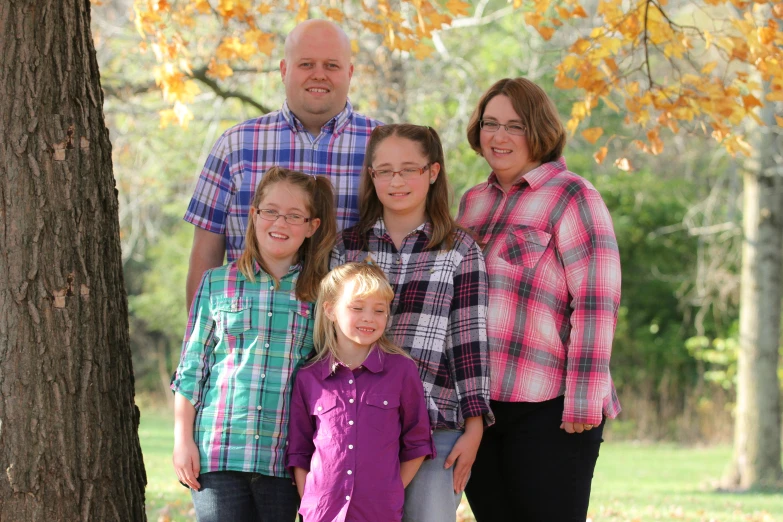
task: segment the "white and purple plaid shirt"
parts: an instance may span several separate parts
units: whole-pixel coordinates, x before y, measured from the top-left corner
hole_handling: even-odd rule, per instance
[[[202,170],[184,219],[196,226],[211,232],[226,235],[227,262],[235,261],[243,251],[247,218],[255,189],[264,173],[273,166],[297,170],[309,175],[325,175],[330,179],[335,190],[337,223],[339,231],[358,222],[358,185],[367,142],[373,129],[382,123],[354,112],[348,101],[344,110],[324,125],[319,135],[313,138],[285,104],[282,109],[232,127],[221,136],[213,147]]]

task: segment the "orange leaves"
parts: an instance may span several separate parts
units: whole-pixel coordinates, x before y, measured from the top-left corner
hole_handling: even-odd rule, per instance
[[[446,8],[451,14],[459,16],[468,16],[470,9],[471,5],[467,2],[460,0],[448,0],[445,6]]]
[[[595,144],[599,138],[603,135],[604,130],[600,127],[594,127],[592,128],[586,129],[581,132],[582,137],[583,137],[591,144]]]
[[[608,151],[608,147],[604,146],[598,149],[593,155],[594,160],[599,164],[603,162],[607,155]]]

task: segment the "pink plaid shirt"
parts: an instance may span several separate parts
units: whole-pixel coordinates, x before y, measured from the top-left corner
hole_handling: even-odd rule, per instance
[[[599,193],[588,181],[567,170],[564,158],[544,164],[525,175],[505,193],[492,173],[487,181],[470,189],[461,199],[458,221],[475,232],[483,245],[489,280],[489,301],[487,323],[490,356],[491,398],[498,401],[515,402],[539,402],[565,395],[564,421],[599,425],[603,414],[613,419],[621,409],[609,370],[611,348],[620,300],[621,276],[619,253],[610,215]]]

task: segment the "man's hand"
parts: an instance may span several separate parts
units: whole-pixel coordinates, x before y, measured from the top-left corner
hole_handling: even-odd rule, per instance
[[[578,423],[566,422],[561,422],[560,428],[564,430],[570,434],[576,433],[580,433],[591,430],[594,426],[591,424]]]

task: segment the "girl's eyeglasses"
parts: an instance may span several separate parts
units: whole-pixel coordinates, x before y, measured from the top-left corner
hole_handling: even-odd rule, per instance
[[[498,122],[490,120],[480,120],[480,126],[482,130],[493,133],[498,131],[502,126],[508,134],[522,136],[526,134],[526,127],[520,124],[501,124]]]
[[[420,168],[414,167],[407,167],[398,171],[396,171],[389,169],[381,169],[367,168],[374,179],[386,181],[391,180],[395,174],[397,174],[404,179],[410,179],[419,176],[429,169],[430,165],[430,163]]]
[[[257,213],[262,219],[275,222],[279,217],[283,217],[288,224],[295,225],[302,225],[311,221],[311,218],[305,217],[298,214],[281,214],[275,210],[258,208]]]

